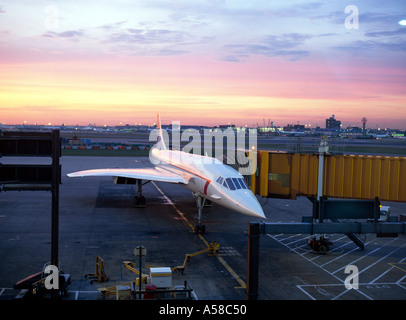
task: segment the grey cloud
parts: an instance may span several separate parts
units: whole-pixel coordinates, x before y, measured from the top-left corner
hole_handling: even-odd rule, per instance
[[[366,31],[365,36],[370,37],[384,37],[399,36],[406,35],[406,29],[402,28],[399,28],[399,29],[391,31],[385,31],[371,32],[367,32]]]
[[[181,31],[162,29],[143,29],[129,28],[124,30],[119,29],[109,35],[102,43],[109,45],[109,50],[113,52],[131,55],[158,55],[162,56],[175,55],[181,55],[190,52],[185,47],[209,42],[213,39],[209,37],[195,37],[187,32]]]
[[[393,25],[397,23],[403,17],[400,15],[384,13],[364,13],[360,12],[360,16],[359,17],[360,23],[364,23],[381,24],[381,23],[389,25]]]
[[[336,46],[331,48],[351,53],[355,56],[372,55],[378,56],[382,56],[382,52],[390,52],[394,53],[399,52],[406,52],[406,43],[402,41],[403,42],[391,42],[371,41],[373,40],[365,41],[360,41],[362,40],[346,44],[348,45]]]
[[[182,32],[178,31],[162,30],[154,30],[132,29],[126,29],[125,31],[117,32],[111,35],[108,40],[110,42],[124,42],[131,43],[154,44],[171,43],[173,44],[186,42],[188,37],[187,33]]]
[[[117,44],[109,46],[109,52],[131,56],[170,56],[187,54],[188,51],[181,50],[171,47],[166,47],[162,48],[156,47],[141,46],[133,44]]]
[[[82,36],[83,34],[83,32],[81,31],[66,31],[64,32],[63,32],[56,34],[60,37],[69,37]]]
[[[98,27],[97,28],[109,31],[110,30],[112,30],[125,24],[126,23],[128,22],[126,21],[121,21],[114,23],[110,24],[106,24]]]
[[[57,32],[49,31],[42,35],[42,37],[57,38],[65,38],[69,39],[73,41],[79,41],[79,37],[82,37],[84,34],[85,33],[81,30],[69,30],[71,31]]]
[[[244,59],[250,56],[248,55],[244,55],[240,54],[242,55],[229,55],[221,58],[220,60],[228,62],[240,62],[246,60]]]
[[[238,61],[240,56],[245,57],[251,55],[262,55],[270,57],[279,56],[283,56],[290,60],[295,61],[308,56],[310,52],[299,47],[307,40],[312,38],[313,36],[294,33],[289,33],[278,36],[270,35],[266,37],[257,43],[253,44],[231,44],[226,46],[233,54],[225,57],[224,61]]]

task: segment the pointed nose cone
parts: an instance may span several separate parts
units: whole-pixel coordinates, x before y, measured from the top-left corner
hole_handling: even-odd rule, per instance
[[[248,195],[242,198],[237,204],[239,212],[243,214],[259,218],[266,219],[264,212],[261,205],[260,204],[254,195],[252,194],[253,195]]]

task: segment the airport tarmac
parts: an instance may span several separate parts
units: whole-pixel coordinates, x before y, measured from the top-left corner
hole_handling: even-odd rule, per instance
[[[135,261],[134,248],[140,245],[147,247],[146,265],[169,267],[182,265],[186,254],[193,253],[207,248],[207,243],[220,242],[220,252],[216,255],[202,254],[191,258],[183,273],[173,272],[173,285],[183,285],[186,280],[194,290],[195,297],[200,300],[245,300],[247,241],[246,230],[251,218],[216,205],[203,209],[206,231],[201,237],[193,234],[191,226],[195,223],[197,210],[192,194],[180,185],[152,182],[145,185],[143,191],[146,201],[146,208],[134,208],[133,198],[138,190],[132,185],[114,185],[112,179],[107,177],[67,178],[66,173],[85,169],[150,165],[148,158],[106,157],[62,157],[62,182],[60,189],[59,260],[63,270],[71,275],[72,280],[67,299],[72,300],[102,300],[99,288],[114,286],[135,280],[137,276],[124,267],[123,261]],[[260,240],[259,283],[259,300],[406,300],[406,235],[400,235],[396,238],[378,238],[371,234],[365,235],[365,249],[361,250],[343,234],[330,235],[334,244],[327,255],[315,254],[305,242],[310,235],[303,234],[293,235],[282,234],[278,235],[261,235]],[[51,243],[51,192],[0,192],[0,300],[12,300],[18,292],[12,288],[15,282],[41,270],[44,264],[50,261]],[[300,222],[302,216],[312,214],[312,204],[308,199],[301,197],[296,200],[272,199],[259,199],[270,222]],[[109,280],[103,283],[91,282],[84,276],[95,272],[95,260],[98,255],[104,260],[105,271]],[[345,285],[346,274],[344,269],[349,263],[359,268],[359,289],[346,290]],[[406,214],[406,203],[381,203],[392,206],[393,215]],[[20,158],[25,162],[33,160],[28,158]],[[142,273],[149,273],[147,267]]]

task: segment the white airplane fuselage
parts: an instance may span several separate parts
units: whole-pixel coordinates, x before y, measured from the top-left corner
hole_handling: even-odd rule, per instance
[[[153,147],[150,152],[150,156],[151,162],[157,166],[181,176],[188,183],[183,186],[198,196],[246,215],[262,218],[265,218],[263,210],[255,196],[246,184],[242,175],[231,167],[214,158],[192,154],[181,151],[163,149],[163,150]]]
[[[142,180],[157,181],[171,183],[176,183],[182,185],[193,193],[197,198],[197,202],[199,210],[199,225],[202,219],[202,199],[207,199],[222,206],[226,207],[243,214],[259,218],[266,218],[264,214],[263,210],[256,197],[248,187],[242,175],[237,171],[214,158],[192,154],[176,150],[168,150],[165,144],[162,131],[159,114],[157,124],[158,133],[157,142],[150,151],[150,162],[156,166],[153,168],[148,167],[140,168],[118,168],[94,169],[75,172],[66,174],[70,177],[106,176],[126,178],[138,180],[139,186],[139,194],[141,199]]]

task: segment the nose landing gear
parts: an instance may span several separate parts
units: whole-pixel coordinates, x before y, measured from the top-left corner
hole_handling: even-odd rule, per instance
[[[202,214],[203,207],[205,206],[206,199],[200,196],[195,194],[197,206],[198,208],[198,224],[194,226],[193,232],[195,233],[193,234],[201,234],[205,233],[205,225],[202,224],[203,217]]]

